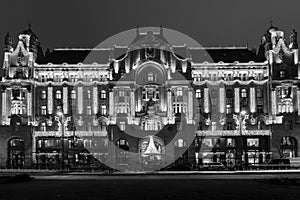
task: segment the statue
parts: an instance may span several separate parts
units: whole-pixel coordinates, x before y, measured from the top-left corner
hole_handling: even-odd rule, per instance
[[[7,33],[4,40],[5,47],[5,51],[12,51],[13,50],[12,45],[13,47],[13,41],[11,36],[9,32],[7,32]]]
[[[297,32],[295,30],[294,28],[290,36],[290,48],[293,49],[297,49],[298,47],[297,36]]]

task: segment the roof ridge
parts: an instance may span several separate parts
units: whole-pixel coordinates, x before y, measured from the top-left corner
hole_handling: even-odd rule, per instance
[[[80,50],[79,51],[81,50],[82,51],[90,50],[88,51],[99,50],[112,50],[112,48],[82,48],[78,47],[76,48],[72,48],[64,47],[66,48],[59,47],[58,48],[54,48],[53,50],[58,51],[71,51],[69,50],[76,51]]]
[[[200,49],[207,50],[212,50],[217,49],[215,50],[220,49],[222,50],[227,49],[248,49],[248,47],[246,46],[230,46],[232,47],[224,46],[215,47],[211,46],[213,47],[189,47],[190,50],[202,50]]]

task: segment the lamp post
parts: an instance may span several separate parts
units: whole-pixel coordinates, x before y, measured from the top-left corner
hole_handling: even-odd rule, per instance
[[[61,150],[62,154],[62,158],[61,167],[63,171],[64,169],[64,119],[65,121],[63,112],[59,111],[58,110],[57,114],[59,118],[59,122],[61,123],[61,129],[62,133],[61,138],[62,152]]]

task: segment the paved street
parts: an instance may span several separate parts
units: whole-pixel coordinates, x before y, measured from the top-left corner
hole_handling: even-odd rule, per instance
[[[258,174],[252,175],[248,174],[240,175],[231,174],[223,175],[214,174],[198,175],[193,174],[171,175],[111,175],[107,176],[99,175],[84,175],[80,174],[76,175],[59,175],[35,176],[35,180],[25,182],[4,184],[0,184],[0,200],[27,199],[73,199],[128,199],[132,200],[137,199],[223,199],[299,199],[300,191],[300,182],[296,178],[300,178],[298,174],[291,173],[289,174]]]

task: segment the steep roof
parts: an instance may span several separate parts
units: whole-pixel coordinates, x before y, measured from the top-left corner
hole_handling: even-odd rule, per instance
[[[207,62],[212,63],[212,62],[216,63],[221,62],[228,63],[232,63],[236,61],[243,63],[252,61],[257,62],[261,62],[266,61],[258,56],[253,52],[251,51],[246,47],[222,47],[212,48],[206,47],[208,48],[191,48],[189,49],[192,57],[192,61],[196,63],[200,63]]]
[[[50,63],[55,64],[61,64],[65,63],[70,64],[79,64],[77,63],[90,64],[94,63],[103,64],[108,64],[111,53],[111,49],[55,49],[47,55],[45,57],[39,64],[46,64]]]

